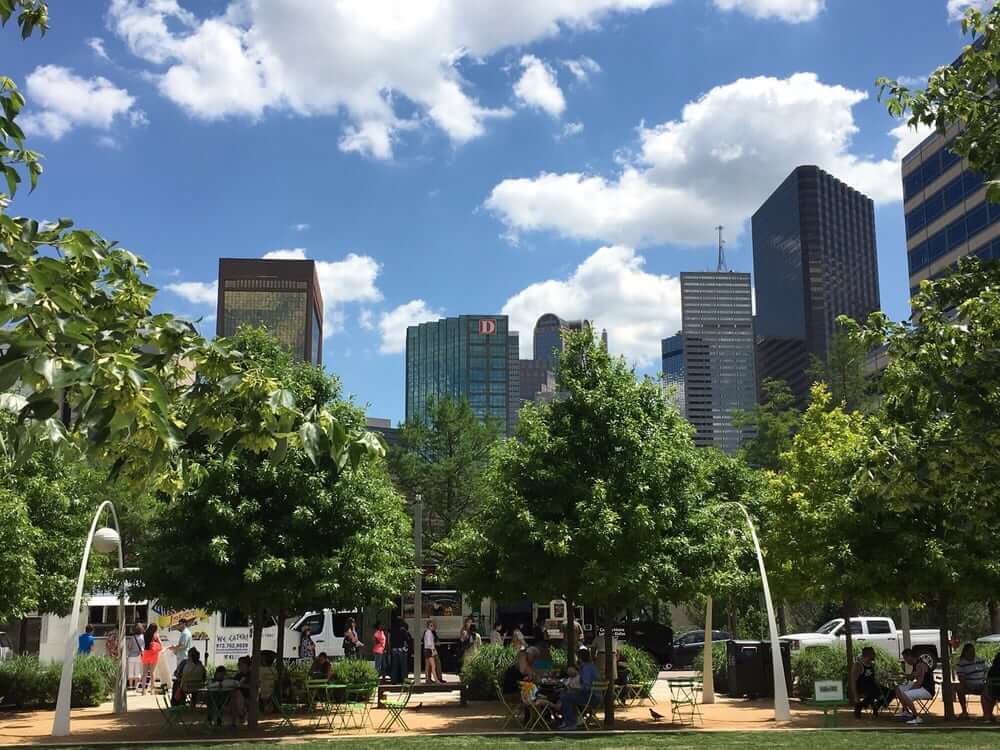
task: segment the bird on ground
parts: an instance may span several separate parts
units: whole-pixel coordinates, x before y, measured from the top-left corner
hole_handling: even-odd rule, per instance
[[[665,718],[665,717],[654,710],[653,709],[649,709],[650,714],[653,719],[655,720],[659,720]]]

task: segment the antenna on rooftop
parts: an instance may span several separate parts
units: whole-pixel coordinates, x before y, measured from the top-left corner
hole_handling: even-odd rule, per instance
[[[729,270],[726,264],[724,248],[725,242],[722,235],[724,227],[720,225],[716,227],[719,236],[718,243],[718,255],[717,272],[720,273],[726,272]]]

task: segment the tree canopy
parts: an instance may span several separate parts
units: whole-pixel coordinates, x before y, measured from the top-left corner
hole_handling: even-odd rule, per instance
[[[698,462],[689,425],[668,405],[657,384],[648,379],[639,381],[621,358],[610,357],[589,331],[567,335],[556,379],[563,398],[546,405],[530,405],[522,409],[515,438],[496,445],[488,472],[494,491],[476,517],[460,524],[445,546],[452,578],[462,590],[503,599],[530,598],[538,601],[561,597],[602,609],[606,627],[614,615],[634,603],[653,599],[682,600],[697,588],[706,558],[698,484]]]

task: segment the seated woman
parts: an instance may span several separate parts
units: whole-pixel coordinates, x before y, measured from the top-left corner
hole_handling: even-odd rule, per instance
[[[563,717],[562,729],[575,729],[577,725],[577,715],[578,709],[587,707],[590,702],[592,686],[599,676],[589,650],[584,647],[579,650],[579,674],[570,680],[567,688],[560,697],[559,707]]]
[[[175,676],[174,689],[172,701],[175,706],[185,703],[191,696],[193,704],[197,697],[197,692],[204,685],[207,676],[205,668],[200,659],[200,652],[193,647],[188,650],[186,659],[184,659]]]
[[[332,665],[326,653],[322,652],[317,656],[310,669],[310,679],[320,679],[329,681],[332,670]]]

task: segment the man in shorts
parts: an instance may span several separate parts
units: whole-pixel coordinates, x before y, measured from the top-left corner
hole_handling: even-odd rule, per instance
[[[905,719],[907,724],[916,725],[923,723],[914,706],[914,700],[927,700],[933,697],[935,689],[933,671],[924,660],[915,655],[912,649],[904,649],[902,656],[905,662],[912,667],[911,680],[902,684],[897,687],[896,693],[903,710],[901,718]]]

